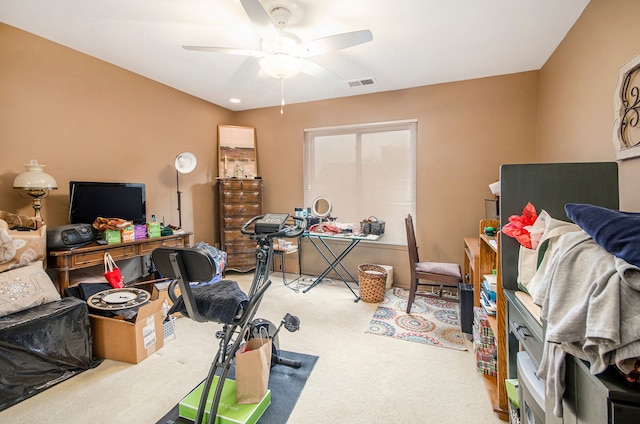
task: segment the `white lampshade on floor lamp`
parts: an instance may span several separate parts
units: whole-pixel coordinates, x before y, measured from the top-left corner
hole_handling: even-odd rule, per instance
[[[195,169],[197,164],[197,160],[194,154],[189,152],[183,152],[177,156],[175,160],[176,176],[177,198],[178,202],[179,222],[179,227],[182,228],[181,215],[181,192],[179,188],[179,174],[181,173],[186,174],[191,172]]]
[[[45,165],[37,163],[37,160],[31,160],[29,164],[24,165],[27,170],[16,177],[13,184],[13,188],[19,191],[19,195],[24,198],[29,198],[32,200],[35,217],[42,221],[41,213],[42,203],[42,199],[47,198],[51,190],[58,189],[56,180],[50,175],[43,171]]]

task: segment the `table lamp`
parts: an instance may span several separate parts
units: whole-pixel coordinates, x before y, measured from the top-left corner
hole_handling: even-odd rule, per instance
[[[40,211],[42,207],[42,199],[48,197],[50,190],[57,189],[57,182],[53,177],[43,171],[45,165],[37,163],[37,160],[31,160],[29,164],[25,164],[26,171],[18,175],[15,179],[13,184],[13,188],[19,191],[19,195],[24,198],[28,198],[32,199],[35,217],[42,220]]]

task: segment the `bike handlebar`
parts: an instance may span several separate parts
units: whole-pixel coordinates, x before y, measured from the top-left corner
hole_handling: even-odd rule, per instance
[[[248,228],[258,220],[264,217],[264,215],[260,215],[253,218],[243,225],[240,230],[242,234],[252,236],[260,236],[266,238],[276,238],[280,237],[289,238],[294,238],[299,236],[306,230],[306,218],[293,216],[292,218],[296,224],[296,227],[286,226],[278,231],[270,233],[261,233],[259,234],[254,231],[250,231]]]

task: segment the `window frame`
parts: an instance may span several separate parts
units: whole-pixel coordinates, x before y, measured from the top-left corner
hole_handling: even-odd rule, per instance
[[[385,226],[389,228],[390,220],[393,220],[392,228],[402,233],[394,237],[384,237],[378,242],[384,244],[406,246],[406,237],[404,233],[404,218],[408,212],[414,217],[416,213],[417,193],[416,187],[417,183],[416,161],[417,143],[417,119],[391,121],[306,129],[304,131],[303,162],[303,196],[305,205],[310,205],[319,193],[313,194],[313,181],[316,164],[313,151],[317,148],[317,144],[312,147],[316,137],[339,136],[347,135],[355,137],[354,141],[356,148],[354,154],[357,168],[361,166],[361,153],[365,147],[362,138],[367,135],[392,131],[409,130],[409,145],[406,157],[409,167],[408,175],[410,182],[408,200],[404,202],[408,205],[403,212],[404,216],[384,216],[379,219],[386,221]],[[402,166],[407,166],[403,159]],[[331,199],[330,194],[323,194]],[[354,227],[360,222],[353,222]],[[385,193],[380,193],[380,196],[385,196]]]

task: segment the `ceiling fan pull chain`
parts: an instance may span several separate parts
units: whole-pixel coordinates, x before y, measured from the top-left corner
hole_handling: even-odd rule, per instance
[[[284,96],[284,78],[280,78],[281,86],[281,105],[280,114],[283,115],[284,113],[284,107],[285,103]]]

